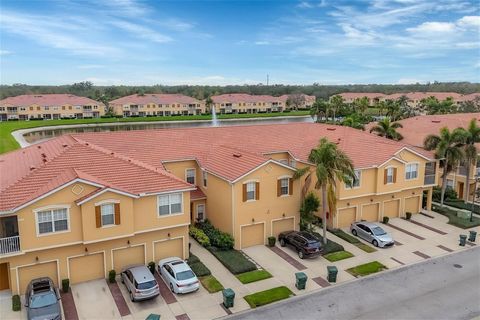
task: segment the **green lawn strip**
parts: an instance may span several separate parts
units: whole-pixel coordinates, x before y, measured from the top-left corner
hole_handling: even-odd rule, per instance
[[[210,247],[209,250],[231,273],[235,275],[251,271],[257,270],[256,265],[250,261],[240,252],[234,249],[222,251],[214,247]]]
[[[153,117],[107,118],[83,119],[71,119],[49,120],[12,121],[8,121],[0,122],[0,154],[17,149],[20,147],[18,143],[10,133],[16,130],[40,127],[45,127],[65,125],[92,124],[110,123],[139,122],[166,121],[199,120],[211,120],[211,115],[193,115],[191,116],[175,116]],[[218,119],[247,118],[262,118],[269,117],[292,116],[302,116],[309,115],[309,111],[291,111],[293,112],[275,113],[247,114],[232,114],[218,115]]]
[[[349,258],[354,256],[353,254],[347,251],[337,251],[339,252],[335,252],[327,254],[323,256],[324,258],[331,262],[333,262]]]
[[[264,270],[255,270],[236,275],[237,279],[243,284],[245,284],[262,280],[267,279],[272,277],[272,276],[268,271]]]
[[[356,237],[347,233],[340,229],[335,229],[331,230],[328,230],[332,233],[342,239],[356,246],[360,249],[368,253],[374,252],[377,251],[375,248],[371,247],[368,245],[363,243]]]
[[[356,277],[364,276],[382,271],[388,269],[386,266],[377,261],[372,262],[360,265],[347,269],[346,271]]]
[[[251,308],[255,308],[261,306],[274,302],[288,298],[294,295],[291,290],[284,286],[278,287],[248,295],[244,297],[244,298],[250,306]]]
[[[474,215],[472,221],[470,221],[470,218],[466,219],[458,217],[457,215],[457,211],[446,207],[442,207],[438,205],[432,205],[432,209],[433,211],[445,216],[449,218],[448,224],[450,224],[463,229],[468,229],[473,227],[480,226],[480,218],[475,216]]]
[[[201,277],[199,279],[205,289],[210,293],[214,293],[220,291],[224,289],[223,285],[212,275],[207,276]]]

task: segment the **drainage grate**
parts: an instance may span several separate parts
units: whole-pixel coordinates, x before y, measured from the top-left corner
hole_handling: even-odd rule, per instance
[[[463,266],[459,264],[454,264],[453,266],[456,268],[463,268]]]

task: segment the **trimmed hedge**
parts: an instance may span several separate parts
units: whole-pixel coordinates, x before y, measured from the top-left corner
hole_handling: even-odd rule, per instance
[[[444,204],[453,207],[460,209],[472,211],[472,206],[474,214],[480,214],[480,206],[477,204],[473,205],[472,203],[466,203],[462,200],[458,199],[459,200],[454,200],[444,201]]]
[[[230,250],[220,250],[214,247],[210,247],[209,250],[232,274],[238,274],[255,270],[257,270],[255,264],[250,261],[240,252],[234,249]]]
[[[447,223],[453,225],[460,228],[465,229],[471,228],[480,225],[480,218],[473,216],[472,222],[470,222],[470,219],[464,219],[457,216],[457,211],[455,210],[450,209],[446,207],[442,207],[438,205],[433,204],[432,206],[432,210],[438,213],[448,217],[449,221]]]
[[[21,300],[19,295],[13,295],[12,298],[12,310],[15,311],[20,311],[21,309]]]
[[[347,233],[340,229],[333,229],[329,231],[338,237],[352,244],[355,244],[360,243],[360,240],[357,238]]]
[[[204,231],[193,226],[190,226],[189,235],[193,237],[198,243],[204,247],[208,247],[211,245],[209,237],[203,232]]]
[[[221,231],[213,226],[208,220],[203,221],[205,222],[200,222],[195,225],[195,227],[203,231],[205,235],[209,238],[211,246],[213,246],[222,250],[231,250],[234,245],[234,241],[233,237],[229,234],[225,232]]]
[[[202,277],[211,275],[211,271],[200,261],[198,257],[192,254],[189,255],[191,256],[187,259],[187,263],[190,267],[197,277]]]
[[[327,243],[325,246],[323,243],[323,237],[319,234],[321,233],[314,232],[313,233],[316,237],[320,239],[322,245],[323,251],[322,250],[322,255],[324,255],[335,252],[344,251],[344,247],[341,245],[327,238]]]

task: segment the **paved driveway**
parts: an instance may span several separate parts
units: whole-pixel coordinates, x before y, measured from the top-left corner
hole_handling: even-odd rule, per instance
[[[106,279],[100,279],[72,285],[71,288],[75,302],[79,319],[120,319],[121,317],[105,280]]]

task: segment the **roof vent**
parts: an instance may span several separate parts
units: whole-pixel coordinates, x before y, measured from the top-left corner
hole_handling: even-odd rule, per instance
[[[42,149],[41,148],[40,144],[39,146],[37,146],[38,149]]]
[[[36,167],[32,165],[31,167],[30,165],[30,170],[32,170],[36,169]]]
[[[64,148],[68,147],[68,144],[64,144],[62,145]]]
[[[331,131],[335,131],[337,129],[333,127],[328,127],[327,130]]]
[[[45,158],[41,160],[45,163],[47,162],[47,159],[46,160]]]
[[[114,155],[114,152],[109,153],[112,155]]]
[[[233,157],[238,158],[239,158],[243,155],[239,153],[235,153],[234,152]]]
[[[435,123],[439,123],[442,121],[438,120],[433,120],[430,122]]]
[[[87,146],[90,144],[86,143],[84,144]]]
[[[40,155],[44,158],[46,158],[47,157],[45,153],[43,153]]]

